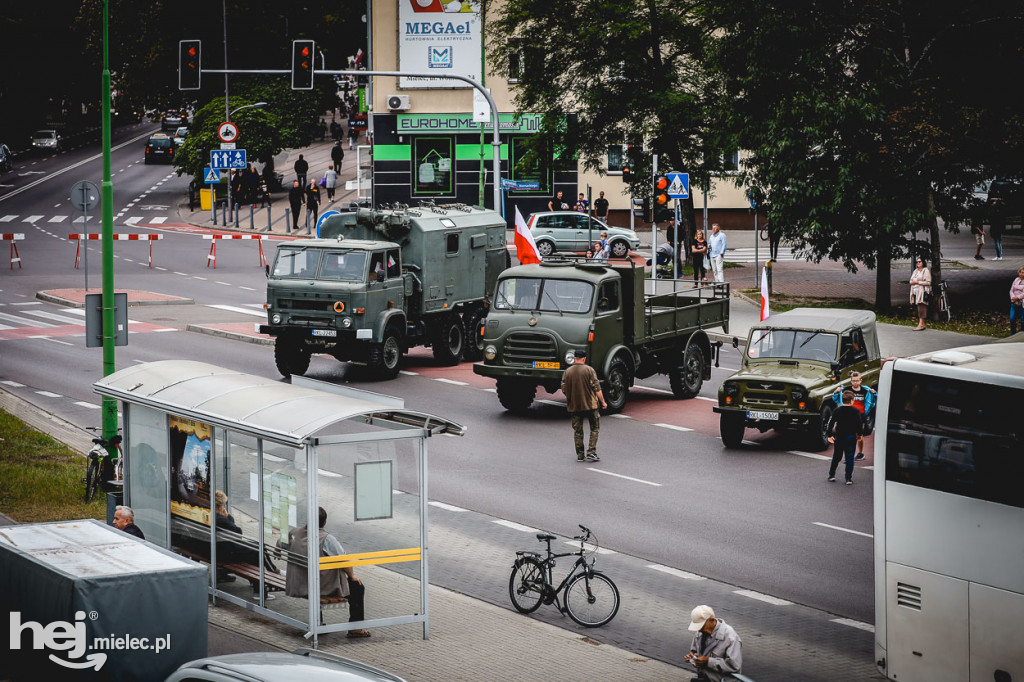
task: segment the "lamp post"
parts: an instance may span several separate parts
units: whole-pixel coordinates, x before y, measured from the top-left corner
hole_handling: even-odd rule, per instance
[[[227,117],[227,122],[231,122],[231,117],[236,113],[244,109],[250,108],[265,109],[269,104],[265,102],[258,102],[253,104],[244,105],[228,112]],[[230,214],[233,210],[231,191],[231,181],[230,170],[227,185],[227,192],[228,210]],[[234,216],[232,215],[232,220],[234,220]]]
[[[101,79],[102,127],[101,242],[102,280],[101,298],[102,304],[102,337],[103,377],[115,372],[115,353],[114,349],[115,333],[113,259],[113,217],[112,208],[113,196],[111,174],[111,100],[109,58],[109,0],[103,0],[103,67]],[[101,422],[103,437],[108,440],[117,433],[117,403],[115,399],[105,396],[101,400]]]

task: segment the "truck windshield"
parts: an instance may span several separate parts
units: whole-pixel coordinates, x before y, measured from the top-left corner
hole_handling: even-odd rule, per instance
[[[315,274],[321,252],[317,250],[312,250],[282,247],[277,252],[273,270],[273,276],[284,278],[312,278]]]
[[[509,310],[535,310],[568,313],[584,313],[590,310],[594,288],[591,283],[580,281],[555,279],[545,280],[538,278],[513,278],[503,279],[498,286],[495,308]]]
[[[838,339],[838,334],[824,332],[800,330],[778,329],[753,329],[747,349],[747,357],[762,359],[800,359],[827,362],[835,362]]]
[[[364,251],[332,250],[324,252],[321,263],[319,279],[341,281],[363,281],[367,253]]]

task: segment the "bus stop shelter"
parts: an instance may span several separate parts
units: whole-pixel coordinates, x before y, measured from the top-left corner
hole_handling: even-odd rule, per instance
[[[305,631],[315,645],[319,634],[380,626],[422,623],[424,639],[429,636],[427,490],[427,439],[436,434],[463,435],[463,427],[442,417],[405,409],[400,400],[332,387],[315,388],[307,381],[293,385],[200,362],[167,360],[125,368],[94,383],[95,392],[121,401],[126,458],[124,495],[148,541],[210,563],[209,592],[214,600],[222,599]],[[298,591],[320,596],[321,580],[330,585],[330,570],[351,568],[366,584],[368,609],[362,621],[350,623],[344,600],[329,596],[310,598]],[[314,538],[322,508],[327,516],[324,529],[342,543],[344,553],[324,556],[317,541],[294,543],[303,536]]]

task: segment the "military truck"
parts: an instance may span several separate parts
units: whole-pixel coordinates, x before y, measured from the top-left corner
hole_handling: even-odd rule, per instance
[[[859,310],[798,308],[790,311],[773,315],[750,330],[740,369],[721,385],[714,411],[720,414],[720,433],[724,446],[731,448],[740,446],[746,428],[754,428],[763,433],[769,430],[806,432],[810,438],[810,447],[821,450],[828,446],[826,429],[836,404],[831,397],[838,387],[849,385],[851,372],[859,371],[865,386],[876,387],[882,363],[877,338],[874,313]]]
[[[505,221],[494,211],[462,205],[428,206],[382,210],[363,209],[326,218],[317,238],[279,245],[272,268],[268,268],[267,310],[268,324],[260,326],[260,332],[275,337],[275,363],[284,377],[306,372],[312,353],[329,354],[342,361],[362,362],[376,369],[383,378],[392,378],[398,374],[402,355],[414,346],[431,346],[435,360],[444,365],[455,365],[464,357],[478,359],[482,348],[481,331],[488,309],[488,292],[493,290],[498,274],[510,264],[505,239]]]
[[[509,412],[525,412],[533,402],[539,385],[549,392],[559,391],[564,370],[573,363],[575,350],[586,350],[588,363],[596,369],[610,413],[622,410],[635,379],[667,373],[675,398],[696,397],[704,380],[710,378],[711,362],[721,343],[713,344],[705,330],[718,327],[728,332],[729,290],[726,283],[672,290],[674,283],[659,282],[665,293],[646,293],[645,287],[657,285],[644,279],[644,269],[629,261],[614,262],[566,259],[545,259],[542,263],[512,267],[499,276],[484,336],[484,361],[473,365],[474,373],[496,379],[498,400]]]

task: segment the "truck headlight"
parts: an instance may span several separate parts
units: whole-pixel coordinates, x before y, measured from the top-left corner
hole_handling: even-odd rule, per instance
[[[280,324],[281,320],[281,315],[279,314],[274,314],[271,319],[272,323],[275,324]]]
[[[484,350],[484,358],[488,360],[492,360],[496,359],[497,351],[496,347],[492,345],[487,345]]]
[[[564,359],[566,364],[571,365],[575,363],[575,350],[570,350],[565,353]]]
[[[346,328],[350,327],[352,323],[352,319],[348,317],[344,317],[346,318],[343,318],[341,323],[343,327],[347,327]]]

